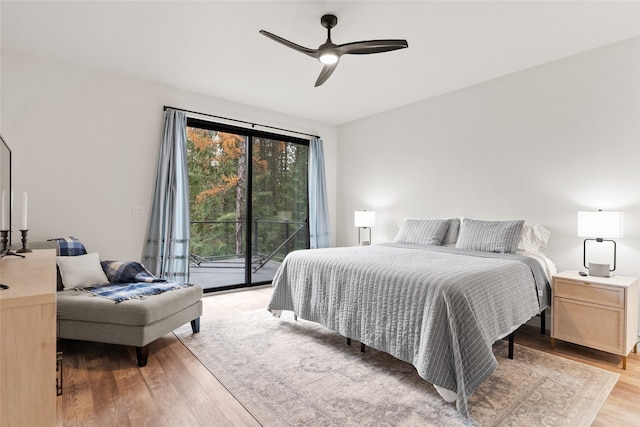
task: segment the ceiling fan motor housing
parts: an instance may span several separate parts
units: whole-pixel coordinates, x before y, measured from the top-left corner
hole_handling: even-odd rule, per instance
[[[322,16],[321,21],[321,25],[326,28],[330,29],[336,26],[338,22],[338,20],[336,16],[331,14],[327,14]]]

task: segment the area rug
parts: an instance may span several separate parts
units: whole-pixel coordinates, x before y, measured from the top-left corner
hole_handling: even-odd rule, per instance
[[[501,340],[493,346],[500,366],[470,398],[470,418],[465,418],[455,410],[455,404],[446,403],[430,384],[420,378],[413,367],[385,353],[368,348],[362,353],[358,342],[348,346],[344,337],[315,323],[302,320],[295,321],[291,313],[285,312],[280,319],[272,317],[266,310],[257,310],[232,318],[202,320],[200,334],[192,334],[189,325],[174,331],[180,340],[262,425],[267,426],[386,426],[589,426],[618,379],[618,374],[517,345],[514,360],[507,359],[507,343]]]

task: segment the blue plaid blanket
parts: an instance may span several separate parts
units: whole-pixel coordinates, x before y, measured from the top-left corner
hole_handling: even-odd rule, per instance
[[[161,282],[165,282],[166,280],[158,278],[148,271],[144,266],[139,263],[135,262],[107,261],[101,261],[102,268],[110,283],[132,283],[143,282],[148,283]]]
[[[47,240],[56,242],[57,248],[57,256],[77,256],[87,254],[85,246],[76,238],[72,236],[70,236],[66,238],[57,238]]]
[[[170,290],[193,286],[192,284],[180,282],[148,283],[140,282],[138,283],[121,283],[87,287],[78,289],[95,295],[114,300],[116,304],[126,300],[135,299],[140,299],[145,296],[156,295]]]

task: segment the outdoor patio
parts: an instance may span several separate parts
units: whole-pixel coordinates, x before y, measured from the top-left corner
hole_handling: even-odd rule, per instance
[[[192,263],[190,267],[190,273],[189,282],[201,286],[207,292],[245,286],[245,260],[240,258],[222,260],[201,262],[197,265]],[[270,283],[281,263],[277,261],[268,261],[265,265],[260,268],[254,273],[252,269],[252,284],[265,283]]]

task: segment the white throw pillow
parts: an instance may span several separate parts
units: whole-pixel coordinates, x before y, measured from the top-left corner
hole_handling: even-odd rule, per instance
[[[518,248],[519,251],[538,253],[543,253],[549,240],[551,233],[546,228],[539,224],[525,222],[523,226]]]
[[[89,254],[76,256],[57,256],[56,260],[62,280],[64,290],[68,290],[78,288],[97,285],[108,284],[109,282],[101,266],[98,252]]]

